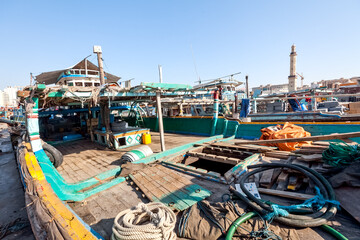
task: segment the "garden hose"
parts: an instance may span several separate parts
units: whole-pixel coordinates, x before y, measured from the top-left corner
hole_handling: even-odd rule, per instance
[[[249,177],[259,172],[275,168],[288,168],[300,172],[309,178],[318,188],[324,200],[322,204],[319,203],[319,209],[314,209],[314,213],[302,215],[296,214],[291,214],[291,207],[285,207],[287,215],[275,215],[273,216],[275,220],[283,224],[294,227],[317,227],[327,223],[328,220],[336,214],[337,210],[337,206],[335,203],[335,194],[330,184],[322,175],[311,169],[300,165],[280,163],[267,163],[258,165],[248,166],[249,169],[254,169],[254,170],[243,175],[239,178],[240,187],[246,196],[242,195],[231,186],[230,187],[230,191],[232,192],[248,205],[256,212],[262,216],[268,216],[269,214],[273,214],[277,212],[284,211],[281,206],[274,204],[266,203],[256,198],[245,188],[244,184]]]
[[[332,235],[333,236],[337,239],[342,240],[348,240],[348,238],[347,238],[339,232],[333,228],[326,224],[322,225],[321,224],[321,228]]]
[[[237,228],[243,223],[250,219],[257,214],[254,212],[249,212],[238,218],[234,221],[228,230],[225,240],[231,240]]]

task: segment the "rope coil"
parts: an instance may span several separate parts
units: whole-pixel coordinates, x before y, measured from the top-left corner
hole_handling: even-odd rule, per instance
[[[176,239],[176,235],[174,231],[176,220],[176,216],[172,210],[161,203],[153,202],[148,204],[140,203],[134,208],[125,210],[121,212],[116,216],[112,230],[113,232],[111,239],[114,240],[151,240],[172,240]]]
[[[337,167],[342,167],[347,166],[355,162],[356,162],[360,161],[360,145],[350,145],[344,142],[331,142],[328,149],[326,150],[322,153],[323,159],[326,163],[332,166]]]

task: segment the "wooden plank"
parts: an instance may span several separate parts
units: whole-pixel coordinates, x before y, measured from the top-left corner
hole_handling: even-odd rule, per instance
[[[325,140],[340,139],[344,139],[360,137],[360,132],[352,132],[348,133],[336,134],[325,135],[306,137],[297,138],[279,139],[264,140],[246,141],[241,141],[235,142],[236,145],[249,144],[267,144],[272,143],[270,144],[277,143],[295,142],[308,141],[318,141]]]
[[[293,153],[302,154],[308,155],[313,154],[323,154],[321,153],[325,150],[323,149],[298,149],[294,151],[293,152]]]
[[[311,155],[300,155],[302,156],[298,157],[298,160],[309,162],[321,162],[322,160],[322,154],[313,154]]]
[[[302,144],[301,149],[317,149],[324,150],[328,149],[328,146],[316,145],[303,145]]]
[[[309,163],[308,162],[300,161],[296,159],[291,163],[294,164],[300,165],[305,167],[309,167]]]
[[[306,200],[310,198],[314,197],[314,195],[300,193],[285,191],[271,189],[263,188],[258,188],[259,193],[276,196],[293,199],[302,200]]]
[[[327,146],[327,148],[330,144],[330,142],[318,141],[314,141],[316,142],[312,142],[312,145],[314,145]]]
[[[247,166],[254,164],[258,162],[260,157],[261,157],[261,154],[257,153],[254,154],[245,159],[244,160],[244,161],[239,163],[224,174],[225,179],[229,182],[233,181],[233,179],[241,174],[245,171],[247,170]]]
[[[360,199],[360,188],[345,186],[342,187],[334,189],[335,190],[336,198],[340,203],[342,208],[343,208],[351,215],[360,223],[360,204],[357,204],[357,200]]]
[[[233,144],[225,143],[213,143],[215,144],[211,144],[211,146],[215,146],[220,147],[233,149],[244,150],[250,150],[262,152],[272,151],[278,148],[276,147],[262,146],[249,144],[245,144],[240,146],[237,146]]]
[[[298,156],[298,155],[292,152],[282,151],[273,151],[271,152],[267,152],[266,151],[265,156],[270,157],[278,158],[283,159],[287,159],[291,156]]]
[[[272,178],[272,174],[273,176],[274,169],[269,169],[264,171],[263,170],[262,175],[259,182],[260,184],[260,186],[267,187],[270,185]]]
[[[281,172],[277,179],[277,185],[276,189],[278,190],[282,190],[286,189],[286,188],[288,184],[288,182],[289,174],[283,171],[284,172]]]

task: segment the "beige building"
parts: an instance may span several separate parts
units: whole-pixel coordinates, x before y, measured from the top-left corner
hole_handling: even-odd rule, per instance
[[[276,85],[268,84],[264,86],[262,85],[261,85],[258,87],[256,87],[252,88],[253,96],[253,97],[257,97],[261,95],[269,95],[277,93],[287,93],[289,90],[289,85],[287,84],[280,84]]]
[[[9,100],[7,99],[9,99],[7,93],[1,90],[0,91],[0,107],[3,107],[7,105],[5,104],[7,104]]]
[[[334,89],[338,89],[339,88],[343,85],[345,85],[353,83],[359,85],[360,83],[360,77],[354,77],[350,78],[343,78],[328,80],[323,80],[316,82],[312,82],[311,84],[311,88],[325,87]]]

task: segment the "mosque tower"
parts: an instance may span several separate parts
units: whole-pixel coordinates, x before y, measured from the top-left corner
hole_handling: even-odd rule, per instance
[[[296,46],[294,45],[293,44],[291,48],[290,59],[290,74],[288,77],[288,81],[289,87],[288,85],[289,92],[298,90],[297,89],[297,83],[296,78],[297,80],[296,73],[296,57],[297,55],[296,50]]]

